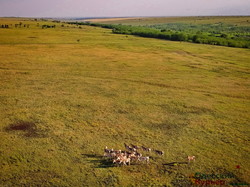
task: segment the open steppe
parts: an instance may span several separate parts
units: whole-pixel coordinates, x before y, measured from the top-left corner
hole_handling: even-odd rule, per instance
[[[8,24],[10,28],[0,28],[0,182],[0,186],[188,186],[195,185],[195,174],[200,173],[206,175],[214,174],[219,175],[218,179],[225,181],[227,186],[231,183],[243,184],[250,183],[250,146],[249,115],[250,103],[249,74],[250,50],[245,49],[187,43],[114,34],[108,29],[86,26],[77,26],[43,20],[15,18],[0,18],[0,25]],[[142,145],[165,151],[163,156],[142,152],[150,157],[150,164],[135,163],[129,166],[115,167],[103,157],[103,150],[105,146],[116,149],[125,149],[123,143]],[[186,161],[187,156],[196,155],[196,161],[189,164],[177,164]],[[56,27],[42,29],[42,25],[56,25]]]

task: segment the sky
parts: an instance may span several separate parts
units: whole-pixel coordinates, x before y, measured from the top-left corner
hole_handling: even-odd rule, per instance
[[[250,15],[250,0],[0,0],[0,17],[105,17],[150,16],[193,16],[216,15]]]

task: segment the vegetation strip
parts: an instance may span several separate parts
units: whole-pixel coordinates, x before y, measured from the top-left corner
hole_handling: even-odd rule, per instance
[[[209,24],[203,25],[196,25],[175,23],[146,26],[139,26],[107,24],[98,23],[82,22],[67,22],[70,24],[82,25],[86,25],[105,28],[112,29],[112,32],[116,34],[123,34],[134,35],[144,37],[163,39],[167,40],[176,41],[182,41],[195,43],[215,45],[232,47],[243,48],[250,48],[250,27],[244,26],[239,27],[235,27],[232,25],[223,25],[221,22],[219,26],[214,26]],[[205,33],[199,30],[199,26],[200,27],[205,29],[210,28],[208,33]],[[222,32],[230,28],[232,32],[228,34]]]

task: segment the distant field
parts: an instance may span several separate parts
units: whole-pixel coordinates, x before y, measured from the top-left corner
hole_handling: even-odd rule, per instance
[[[128,18],[106,18],[92,19],[86,19],[81,21],[97,22],[117,22],[118,20],[118,23],[121,21],[127,20],[125,21],[130,20],[135,21],[133,20],[138,18],[136,18],[130,17],[132,18],[126,17]]]
[[[88,20],[94,22],[99,22],[109,24],[120,24],[133,25],[137,26],[161,24],[170,23],[183,23],[208,24],[212,24],[220,22],[222,22],[226,24],[236,24],[242,26],[249,26],[250,24],[250,16],[231,16],[233,17],[227,16],[215,16],[211,17],[207,16],[202,16],[198,17],[144,17],[130,18],[124,19],[126,18],[118,19],[120,18],[115,19],[111,18],[111,19],[104,18],[106,19],[96,19]]]
[[[179,41],[190,42],[194,43],[215,45],[232,47],[243,48],[250,48],[250,21],[249,16],[236,16],[232,17],[228,16],[229,17],[171,17],[139,18],[122,18],[112,19],[114,18],[106,19],[95,19],[87,21],[80,23],[75,21],[75,24],[88,24],[92,26],[99,26],[112,29],[113,33],[120,34],[127,34],[151,38],[155,38],[174,41]]]
[[[195,186],[195,180],[201,183],[207,182],[206,176],[217,175],[217,177],[207,181],[223,181],[226,186],[238,185],[250,183],[250,131],[249,127],[250,115],[250,87],[249,83],[250,65],[250,49],[234,48],[178,42],[124,35],[113,34],[112,30],[86,26],[78,26],[42,20],[0,18],[0,25],[8,24],[10,28],[0,28],[0,186],[175,186]],[[130,166],[115,167],[112,163],[103,158],[103,150],[105,146],[116,149],[125,149],[123,143],[142,145],[165,151],[163,156],[141,151],[143,155],[150,155],[150,164],[134,163]],[[196,161],[189,164],[180,164],[187,161],[187,156],[196,155]],[[147,18],[147,21],[156,24],[161,22],[152,20],[159,18]],[[56,27],[42,29],[43,25]]]

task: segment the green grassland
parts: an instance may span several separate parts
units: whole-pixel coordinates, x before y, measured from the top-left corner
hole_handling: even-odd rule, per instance
[[[95,26],[100,26],[113,29],[113,32],[119,34],[130,34],[145,37],[162,39],[176,41],[181,41],[205,44],[224,46],[243,48],[250,48],[250,16],[236,16],[234,17],[167,17],[163,18],[159,17],[151,18],[135,18],[107,19],[94,19],[91,21],[95,23],[89,23],[89,21],[85,21],[85,24],[89,24]],[[77,21],[76,24],[80,24]]]
[[[250,105],[249,72],[250,53],[249,49],[243,49],[169,41],[131,36],[113,34],[111,30],[96,27],[84,26],[80,27],[59,23],[1,18],[0,24],[30,24],[29,28],[0,28],[0,171],[0,186],[190,186],[194,185],[191,176],[198,172],[205,174],[233,174],[234,178],[224,178],[228,187],[230,182],[243,183],[250,183],[250,150],[249,113]],[[142,145],[165,151],[163,157],[152,153],[142,153],[150,156],[150,164],[132,164],[131,166],[115,167],[102,157],[104,146],[116,149],[124,149],[123,143]],[[185,162],[188,155],[196,155],[196,161],[189,164],[180,164],[166,165],[173,162]],[[52,25],[56,24],[56,28],[41,29],[43,24]]]
[[[240,26],[249,26],[250,22],[250,16],[211,16],[199,16],[197,17],[141,17],[126,19],[115,19],[117,20],[109,19],[98,19],[98,22],[109,24],[121,24],[138,26],[151,25],[159,24],[172,23],[176,23],[203,24],[213,24],[221,22],[225,24],[236,24]],[[89,20],[95,22],[96,22],[94,18],[93,20]]]

